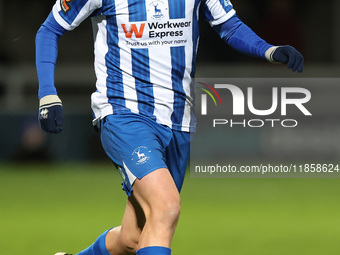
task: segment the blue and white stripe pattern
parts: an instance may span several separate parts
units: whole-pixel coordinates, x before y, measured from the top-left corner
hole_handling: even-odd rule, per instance
[[[192,81],[195,71],[195,61],[199,36],[198,25],[199,10],[201,6],[203,15],[213,26],[223,23],[233,16],[235,12],[229,0],[71,0],[58,0],[53,8],[53,14],[58,23],[67,30],[71,30],[78,26],[85,18],[92,16],[95,45],[95,70],[97,78],[96,91],[92,95],[92,108],[95,116],[94,124],[107,115],[117,112],[133,112],[153,118],[159,123],[166,125],[175,130],[189,132],[194,131],[196,122],[193,110],[194,102],[194,88]],[[62,7],[63,3],[69,7],[67,13]]]

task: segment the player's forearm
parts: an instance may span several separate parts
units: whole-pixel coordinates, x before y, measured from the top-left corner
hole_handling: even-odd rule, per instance
[[[36,38],[36,65],[39,83],[39,99],[47,95],[56,95],[57,93],[56,89],[54,85],[54,75],[55,65],[57,60],[58,50],[58,43],[59,39],[65,30],[58,25],[54,19],[51,13],[37,33]]]
[[[230,19],[223,23],[214,27],[215,30],[226,43],[236,50],[242,53],[249,55],[266,59],[266,55],[265,54],[268,49],[273,46],[267,43],[246,25],[235,15]]]
[[[41,27],[38,32],[36,36],[36,67],[38,76],[39,84],[39,99],[46,95],[57,94],[54,84],[54,73],[57,56],[57,42],[56,35],[52,35],[48,32],[46,28]]]

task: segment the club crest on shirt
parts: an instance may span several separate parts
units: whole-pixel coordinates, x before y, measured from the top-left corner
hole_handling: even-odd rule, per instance
[[[151,1],[151,2],[149,5],[147,10],[149,14],[152,19],[158,20],[162,19],[165,15],[164,14],[167,9],[168,9],[166,4],[161,0],[153,0],[155,1]]]
[[[145,146],[139,146],[134,150],[132,154],[132,158],[131,160],[136,162],[136,165],[140,165],[145,163],[149,160],[150,156],[150,154],[151,150],[147,150],[149,149]]]
[[[69,4],[69,3],[73,1],[74,0],[60,0],[61,9],[62,9],[64,13],[67,13],[71,8]]]

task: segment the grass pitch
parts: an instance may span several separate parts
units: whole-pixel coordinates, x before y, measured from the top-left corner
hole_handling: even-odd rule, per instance
[[[188,173],[182,192],[182,213],[173,243],[173,254],[180,255],[193,254],[197,255],[218,254],[247,255],[278,255],[297,254],[301,255],[340,254],[340,179],[191,179]],[[126,197],[120,186],[120,177],[111,164],[73,164],[51,165],[12,165],[0,164],[0,253],[4,255],[52,255],[60,250],[75,253],[91,244],[99,234],[110,227],[119,225],[124,211]]]

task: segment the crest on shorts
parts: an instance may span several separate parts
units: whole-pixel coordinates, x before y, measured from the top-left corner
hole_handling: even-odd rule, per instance
[[[140,165],[145,163],[149,160],[150,156],[150,154],[151,150],[147,150],[149,149],[145,146],[139,146],[134,150],[132,154],[132,158],[131,160],[136,162],[136,165]]]

